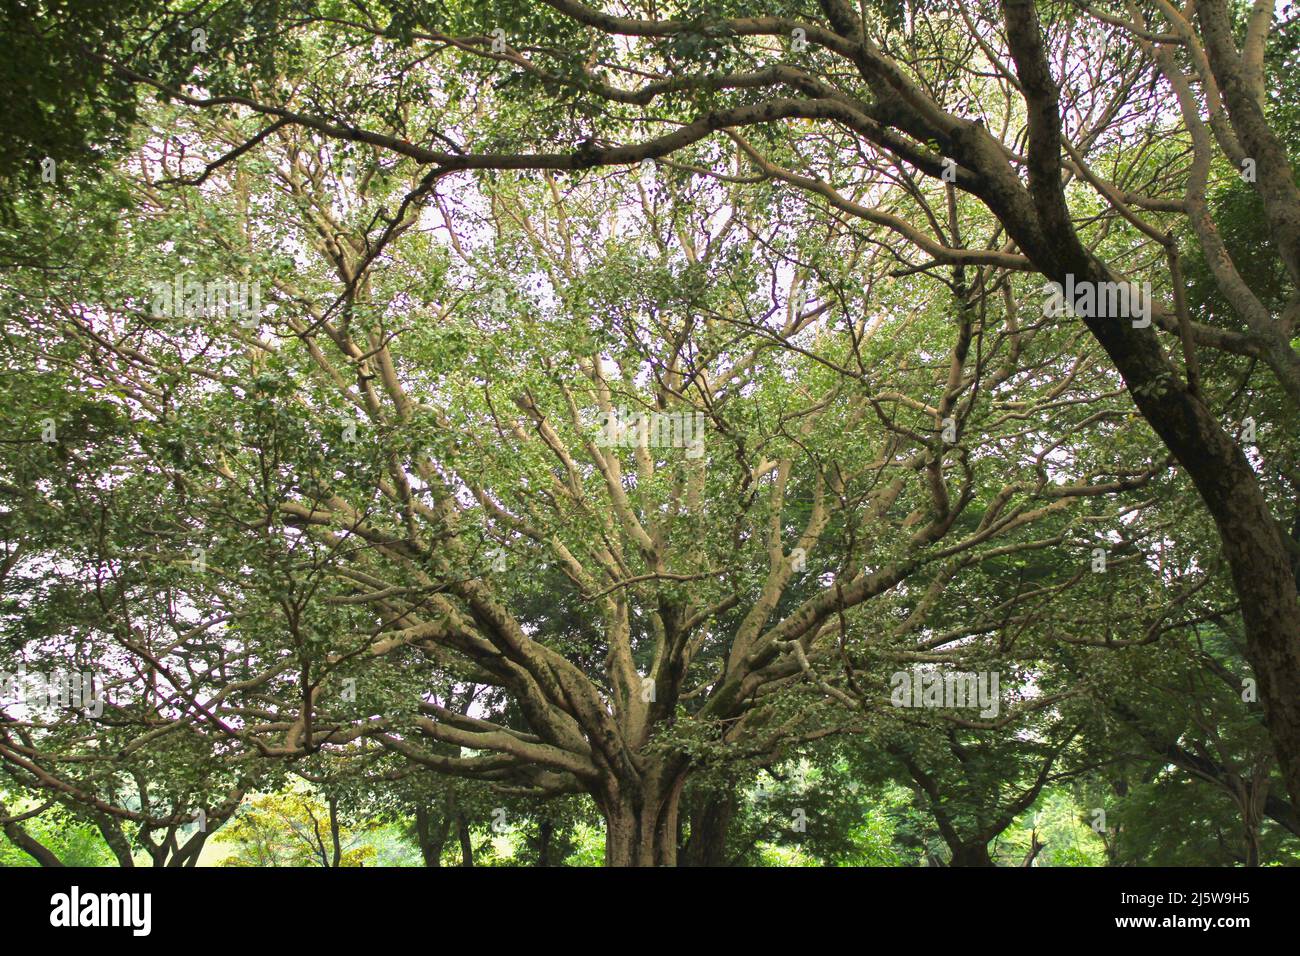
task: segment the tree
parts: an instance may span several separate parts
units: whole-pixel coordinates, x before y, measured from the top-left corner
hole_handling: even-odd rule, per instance
[[[605,818],[610,863],[673,862],[680,787],[699,763],[779,754],[786,741],[830,735],[860,719],[832,698],[810,708],[854,608],[891,604],[902,581],[938,593],[959,569],[1061,544],[1059,521],[1077,501],[1142,485],[1155,471],[1095,469],[1056,441],[1058,482],[1046,478],[1042,449],[1018,422],[1041,410],[1074,442],[1112,414],[1055,404],[1066,388],[1101,387],[1048,335],[1035,361],[1077,366],[1062,385],[1034,369],[1014,415],[1000,414],[980,385],[1014,376],[1021,353],[1013,321],[992,307],[994,275],[959,290],[957,339],[921,318],[901,326],[918,358],[899,367],[883,313],[864,314],[834,339],[818,323],[847,292],[834,275],[784,277],[787,250],[747,251],[730,190],[686,182],[627,203],[619,184],[583,186],[581,207],[549,180],[484,183],[490,232],[474,238],[449,216],[448,264],[431,275],[413,210],[387,246],[387,274],[365,252],[364,232],[340,219],[322,185],[344,158],[313,157],[288,129],[265,141],[273,177],[258,184],[233,166],[218,172],[230,190],[168,211],[143,182],[145,217],[114,260],[124,275],[165,275],[167,252],[146,252],[159,234],[244,264],[249,236],[230,232],[215,210],[269,203],[289,229],[278,240],[310,254],[312,267],[274,257],[261,266],[275,296],[277,345],[217,314],[182,330],[131,308],[119,314],[126,337],[107,341],[70,308],[48,321],[25,311],[35,333],[76,344],[86,364],[74,374],[106,384],[132,411],[131,441],[147,442],[171,520],[118,552],[141,582],[183,590],[192,604],[222,609],[151,660],[135,638],[112,638],[168,681],[179,722],[262,757],[283,759],[370,742],[437,771],[464,774],[533,795],[590,792]],[[500,694],[496,716],[471,716],[445,696],[470,682]],[[149,565],[145,547],[206,555],[166,569]],[[408,325],[403,312],[461,300],[436,323]],[[400,187],[367,186],[347,202],[377,204]],[[802,356],[781,344],[802,334],[825,356]],[[868,391],[842,373],[849,361],[872,371]],[[831,230],[825,238],[863,256],[854,234]],[[1062,480],[1073,466],[1089,476],[1114,472],[1118,482]],[[911,607],[909,629],[927,621],[933,600]],[[718,232],[706,224],[731,209],[734,220]],[[748,317],[786,313],[767,329]],[[951,357],[935,370],[926,356],[942,349]],[[321,292],[337,296],[334,311],[316,306]],[[971,503],[998,486],[989,509]],[[551,596],[534,624],[538,594]]]
[[[24,399],[10,433],[23,435],[22,479],[7,490],[24,535],[44,508],[68,523],[10,568],[30,592],[39,562],[68,562],[71,592],[95,595],[75,637],[38,648],[47,661],[74,659],[100,646],[121,655],[112,733],[118,757],[220,764],[241,797],[255,778],[242,770],[329,755],[351,773],[463,775],[523,800],[587,793],[606,823],[610,864],[676,861],[682,794],[696,774],[715,769],[728,786],[846,730],[892,744],[926,794],[936,754],[916,745],[979,734],[998,767],[1043,770],[1075,739],[1079,690],[1064,674],[1094,665],[1092,650],[1152,642],[1240,613],[1263,714],[1292,802],[1300,798],[1300,614],[1292,543],[1281,523],[1300,365],[1290,343],[1300,242],[1285,123],[1295,110],[1289,86],[1266,112],[1264,70],[1292,36],[1257,5],[1236,48],[1228,6],[1198,4],[1195,23],[1166,8],[1037,7],[1027,1],[872,9],[831,1],[754,16],[733,4],[663,20],[653,7],[612,14],[569,0],[517,6],[302,4],[291,25],[221,7],[208,51],[178,50],[174,28],[192,26],[167,4],[154,12],[172,31],[125,47],[119,37],[91,35],[92,58],[157,100],[143,103],[129,154],[102,182],[55,196],[61,238],[123,204],[132,211],[118,231],[56,245],[70,271],[27,269],[6,281],[16,365],[30,381],[57,367],[57,387]],[[135,769],[92,754],[80,728],[108,729],[69,715],[48,725],[8,717],[0,757],[18,782],[121,818],[137,813],[103,794]],[[885,685],[897,668],[943,665],[1016,674],[1015,710],[989,724],[945,713],[923,733],[898,737]],[[1209,184],[1249,160],[1272,265],[1243,271],[1210,206]],[[1177,558],[1155,533],[1170,514],[1146,494],[1174,495],[1185,475],[1212,521],[1238,606],[1224,608],[1217,560]],[[40,418],[110,421],[93,459],[35,441]],[[952,849],[986,845],[1047,787],[1036,771],[1021,798],[982,817],[974,795],[960,811],[979,824]],[[733,799],[725,788],[693,802],[692,833],[725,832]],[[268,312],[186,273],[265,288]],[[1054,649],[1051,621],[1089,651],[1083,665]],[[989,764],[932,789],[986,791]],[[52,771],[69,752],[93,770],[91,781]],[[1039,721],[1041,754],[1005,730]],[[20,614],[13,646],[29,652],[35,620]],[[1158,560],[1169,596],[1138,570]],[[1181,109],[1181,124],[1159,108],[1166,87]],[[146,815],[147,827],[175,827],[178,815]]]
[[[307,793],[289,793],[268,796],[255,801],[243,811],[218,835],[216,843],[233,846],[233,854],[221,861],[224,866],[280,866],[361,867],[374,858],[375,848],[369,845],[358,845],[364,834],[345,825],[340,821],[336,800],[322,801]]]
[[[1008,247],[970,252],[930,239],[903,221],[844,198],[829,179],[803,175],[746,150],[760,173],[821,195],[834,211],[895,231],[938,262],[992,263],[1038,272],[1061,287],[1113,287],[1136,273],[1151,276],[1172,293],[1172,307],[1149,301],[1150,324],[1098,312],[1080,317],[1119,371],[1138,409],[1192,479],[1215,524],[1242,603],[1248,643],[1271,735],[1293,799],[1300,799],[1300,703],[1288,689],[1300,683],[1300,610],[1296,597],[1294,548],[1277,522],[1270,499],[1235,434],[1221,423],[1198,380],[1198,347],[1264,362],[1289,398],[1289,415],[1300,396],[1300,359],[1290,344],[1300,267],[1300,193],[1282,138],[1268,119],[1265,73],[1273,7],[1259,2],[1246,19],[1239,48],[1228,0],[1200,2],[1193,22],[1170,8],[1159,8],[1171,39],[1154,44],[1143,11],[1051,9],[1048,33],[1032,0],[1008,0],[997,8],[965,3],[942,22],[946,33],[912,30],[919,7],[864,11],[840,0],[755,16],[725,5],[697,18],[615,14],[572,0],[551,0],[511,9],[512,32],[546,39],[524,51],[489,34],[495,27],[473,8],[408,6],[298,22],[300,28],[341,51],[377,41],[444,54],[468,72],[467,99],[447,90],[431,124],[420,130],[371,127],[368,116],[316,109],[313,86],[294,103],[273,86],[208,97],[133,71],[129,75],[179,102],[199,109],[242,109],[332,139],[407,158],[426,170],[402,208],[423,200],[453,173],[490,169],[580,170],[678,156],[723,130],[747,146],[739,131],[801,120],[824,124],[856,158],[861,148],[871,162],[898,160],[977,199],[1005,230]],[[1204,196],[1210,170],[1223,159],[1251,172],[1276,254],[1293,287],[1281,314],[1270,312],[1242,278],[1221,240]],[[1104,178],[1093,163],[1111,159],[1128,97],[1153,119],[1140,133],[1149,143],[1175,132],[1190,146],[1190,162],[1145,189],[1128,188],[1148,173],[1145,156]],[[1184,298],[1179,246],[1189,240],[1199,244],[1233,310],[1236,329],[1192,323]],[[527,92],[536,105],[474,124],[461,105],[497,87]],[[1058,80],[1051,61],[1080,30],[1097,37],[1095,58],[1075,50],[1081,72]],[[1160,84],[1167,84],[1180,105],[1183,127],[1170,131],[1150,107]],[[1111,255],[1081,225],[1095,214],[1127,237]],[[983,69],[980,109],[997,96],[1004,114],[969,116],[974,101],[960,80]],[[1080,130],[1067,130],[1068,108],[1100,118]],[[1157,265],[1125,269],[1154,243]],[[640,120],[641,106],[659,104],[659,121]],[[1095,75],[1122,78],[1113,88],[1091,81]],[[1167,344],[1183,354],[1183,369],[1168,355]],[[528,151],[531,140],[560,151]],[[1111,42],[1123,52],[1106,59]],[[1185,48],[1183,63],[1169,46]]]

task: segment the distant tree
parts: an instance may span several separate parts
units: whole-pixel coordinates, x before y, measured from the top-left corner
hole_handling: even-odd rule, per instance
[[[376,858],[376,847],[365,842],[367,833],[366,827],[352,827],[340,820],[336,801],[322,800],[310,794],[291,791],[266,796],[252,802],[217,836],[215,843],[230,848],[231,854],[222,860],[222,866],[255,866],[362,867]]]

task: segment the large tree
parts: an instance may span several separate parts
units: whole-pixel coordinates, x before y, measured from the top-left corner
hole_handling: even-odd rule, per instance
[[[1300,273],[1300,198],[1281,125],[1291,102],[1269,103],[1270,77],[1293,66],[1294,21],[1273,31],[1273,5],[1262,0],[1246,11],[1219,0],[1187,5],[1036,5],[1029,0],[936,9],[920,6],[857,7],[841,0],[750,9],[740,3],[667,11],[653,4],[607,9],[567,0],[485,7],[474,5],[303,5],[285,24],[293,39],[272,83],[244,74],[235,53],[258,26],[227,7],[204,22],[227,31],[231,45],[213,44],[189,83],[149,72],[144,39],[116,62],[118,73],[196,109],[252,111],[277,129],[287,125],[410,160],[427,170],[405,204],[418,204],[458,172],[498,169],[578,170],[672,158],[723,175],[706,144],[725,134],[740,142],[759,177],[787,182],[821,197],[831,211],[889,229],[921,255],[909,268],[964,262],[1032,271],[1063,286],[1149,280],[1158,293],[1148,324],[1096,310],[1080,318],[1113,362],[1141,413],[1188,474],[1214,521],[1242,603],[1249,657],[1260,685],[1268,725],[1293,798],[1300,793],[1300,610],[1296,596],[1294,543],[1278,520],[1273,480],[1256,470],[1238,437],[1244,423],[1224,424],[1216,407],[1226,400],[1200,383],[1198,352],[1208,350],[1267,366],[1286,399],[1277,424],[1292,421],[1300,391],[1300,361],[1291,345]],[[916,188],[913,173],[949,180],[995,218],[1002,240],[977,250],[882,209],[879,188],[858,190],[881,167],[903,168],[897,188]],[[1268,230],[1268,244],[1250,253],[1274,258],[1286,281],[1280,300],[1253,288],[1216,227],[1207,194],[1213,178],[1241,174],[1250,180]],[[1203,322],[1189,314],[1182,263],[1185,246],[1198,250],[1230,310]],[[358,84],[345,96],[335,95],[333,64],[345,61]],[[393,232],[400,213],[366,245],[368,256]]]
[[[1231,574],[1271,739],[1293,799],[1300,795],[1300,630],[1293,543],[1277,517],[1291,498],[1290,442],[1238,439],[1244,429],[1288,430],[1300,392],[1293,337],[1300,209],[1287,151],[1291,93],[1264,78],[1291,62],[1292,24],[1274,32],[1266,3],[1237,18],[1226,3],[1038,7],[1022,0],[954,7],[815,5],[601,8],[560,0],[500,5],[334,4],[143,11],[127,32],[89,38],[88,54],[154,98],[122,174],[103,188],[132,212],[107,267],[68,239],[104,200],[59,198],[50,245],[85,276],[30,272],[16,291],[17,347],[39,369],[67,369],[76,391],[113,394],[149,476],[138,498],[172,520],[131,523],[114,549],[78,553],[85,566],[131,567],[129,585],[217,611],[193,634],[162,613],[149,623],[177,633],[141,672],[166,681],[168,717],[259,757],[292,761],[326,747],[383,748],[423,767],[481,778],[527,795],[590,792],[607,820],[610,863],[672,862],[680,788],[696,767],[721,760],[775,761],[791,743],[869,724],[884,668],[927,658],[997,666],[1008,634],[1036,626],[1036,601],[1074,587],[1093,545],[1073,521],[1079,500],[1119,497],[1119,514],[1088,510],[1095,534],[1123,544],[1133,493],[1177,463],[1199,492]],[[145,289],[184,270],[263,281],[275,311],[246,326],[203,318],[183,331],[151,314]],[[1042,283],[1151,282],[1150,315],[1050,314]],[[1215,196],[1241,173],[1264,237],[1246,250],[1219,229]],[[98,633],[140,658],[124,581]],[[164,542],[171,555],[207,554],[197,573],[159,572],[143,555]],[[1170,628],[1158,603],[1127,620],[1152,640]],[[984,568],[1011,568],[990,608],[975,600]],[[496,698],[470,710],[450,703],[465,686],[495,687]],[[1122,387],[1166,450],[1127,426]],[[607,427],[628,414],[648,416],[627,442]],[[1244,383],[1260,398],[1247,423],[1238,399]],[[1048,550],[1067,559],[1043,568],[1021,558]]]
[[[146,712],[116,732],[138,735],[118,752],[143,758],[180,733],[247,760],[297,761],[323,749],[383,748],[426,768],[483,779],[526,796],[586,791],[605,815],[609,863],[672,863],[680,793],[693,768],[721,760],[776,759],[786,746],[861,724],[861,705],[835,683],[846,649],[886,621],[900,637],[961,613],[941,600],[952,580],[990,560],[1063,547],[1075,554],[1055,574],[1067,588],[1091,554],[1068,520],[1077,502],[1129,493],[1163,471],[1103,445],[1100,429],[1126,417],[1112,383],[1069,328],[1019,329],[1003,269],[890,282],[865,298],[852,282],[855,264],[878,254],[866,240],[832,222],[790,241],[773,226],[798,211],[781,198],[741,210],[735,185],[689,175],[563,183],[554,178],[498,177],[392,220],[381,257],[366,230],[408,186],[376,153],[351,156],[319,136],[286,128],[269,135],[257,153],[184,186],[195,160],[146,131],[119,187],[132,195],[133,218],[100,268],[87,261],[70,277],[28,276],[13,301],[27,329],[14,340],[19,359],[42,367],[58,354],[71,391],[112,394],[122,436],[106,472],[133,463],[132,481],[87,480],[42,442],[34,450],[46,467],[96,491],[59,505],[72,521],[89,509],[111,533],[81,547],[76,574],[100,581],[97,625],[70,640],[108,643],[124,656],[113,713]],[[274,311],[244,323],[228,314],[157,315],[157,279],[185,271],[255,276]],[[238,122],[201,117],[177,139],[239,139]],[[1000,609],[1005,623],[1045,582],[1009,586]],[[458,687],[489,686],[497,696],[469,705]],[[992,391],[1015,377],[1018,397],[1005,403]],[[804,265],[830,256],[840,268]]]

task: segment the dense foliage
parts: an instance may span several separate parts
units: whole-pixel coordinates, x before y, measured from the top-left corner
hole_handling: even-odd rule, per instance
[[[1300,854],[1300,468],[1298,457],[1300,231],[1293,10],[1201,0],[1191,18],[1166,3],[653,3],[132,3],[107,20],[97,4],[9,3],[0,270],[0,864],[132,866],[617,865],[1292,865]],[[1112,297],[1111,311],[1051,304],[1076,287]],[[94,64],[71,85],[56,82],[72,61]]]

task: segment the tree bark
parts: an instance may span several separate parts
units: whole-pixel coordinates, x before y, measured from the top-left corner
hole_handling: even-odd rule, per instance
[[[474,863],[472,842],[470,829],[468,821],[463,815],[457,815],[457,827],[458,837],[461,849],[462,858],[461,867],[473,867]]]
[[[1032,867],[1037,857],[1044,848],[1046,844],[1040,841],[1036,830],[1031,831],[1031,846],[1021,864],[1022,867],[1027,868]]]
[[[1245,654],[1254,671],[1265,720],[1291,800],[1300,804],[1300,656],[1300,608],[1290,554],[1280,525],[1275,518],[1247,459],[1202,400],[1156,364],[1154,356],[1133,348],[1133,337],[1118,327],[1123,320],[1097,318],[1085,320],[1124,376],[1139,409],[1191,478],[1215,524],[1240,602],[1246,639]],[[1094,271],[1088,278],[1105,281],[1105,275]]]
[[[3,826],[3,831],[13,844],[34,858],[43,867],[61,867],[65,865],[56,854],[33,837],[19,823],[8,823]]]
[[[722,867],[728,865],[727,835],[738,804],[733,789],[724,793],[702,794],[689,811],[690,833],[681,853],[680,866]]]
[[[987,844],[982,842],[971,842],[973,843],[960,844],[953,848],[949,867],[991,867],[995,866],[989,853]]]
[[[205,845],[210,832],[197,832],[175,851],[166,865],[170,867],[183,868],[191,868],[195,867]]]
[[[684,773],[672,774],[659,770],[643,776],[640,781],[623,781],[613,786],[597,801],[606,822],[605,865],[613,867],[656,866],[675,866],[677,861],[678,818],[681,790],[685,780]]]
[[[331,844],[331,868],[337,868],[341,866],[342,851],[341,846],[337,799],[330,796],[328,803]]]
[[[125,868],[134,868],[134,859],[130,844],[122,830],[120,824],[114,819],[105,815],[96,818],[96,823],[107,844],[118,861],[119,866]]]

